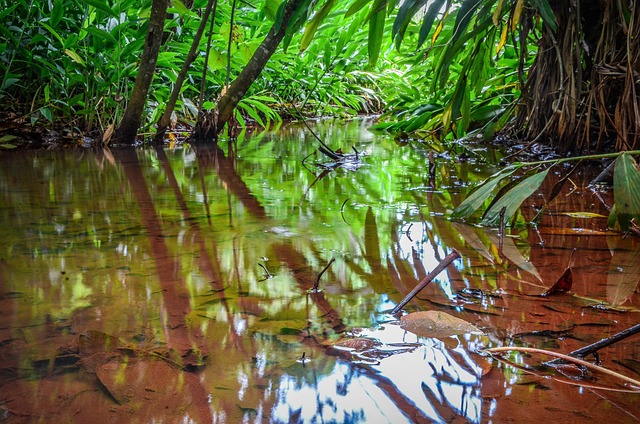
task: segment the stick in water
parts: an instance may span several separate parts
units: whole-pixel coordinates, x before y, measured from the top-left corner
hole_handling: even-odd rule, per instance
[[[328,269],[335,260],[335,258],[332,258],[328,263],[320,272],[317,276],[312,290],[314,291],[318,291],[318,289],[319,281],[324,272]]]
[[[397,313],[414,297],[424,288],[441,272],[449,265],[455,260],[461,257],[459,253],[455,250],[448,255],[438,264],[434,270],[430,273],[407,295],[390,313],[395,315]]]

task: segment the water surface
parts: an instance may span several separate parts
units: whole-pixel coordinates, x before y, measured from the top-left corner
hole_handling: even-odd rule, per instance
[[[606,231],[607,194],[588,189],[589,172],[577,173],[535,228],[518,225],[500,245],[496,231],[448,221],[448,213],[463,200],[470,186],[499,170],[500,153],[481,146],[446,146],[466,159],[437,145],[396,143],[390,137],[368,133],[366,121],[320,123],[315,130],[334,148],[362,151],[360,166],[333,169],[321,166],[327,159],[313,153],[317,143],[303,127],[289,126],[275,132],[256,133],[220,146],[180,146],[172,148],[0,152],[0,352],[2,359],[0,414],[11,422],[491,422],[569,419],[573,422],[633,422],[639,419],[638,394],[602,390],[601,386],[624,388],[616,380],[597,374],[578,377],[572,369],[565,376],[537,366],[547,358],[511,353],[509,365],[478,353],[481,348],[507,345],[537,347],[566,353],[632,326],[639,321],[640,242]],[[389,311],[454,248],[463,256],[405,307],[405,313],[432,310],[444,312],[478,326],[485,334],[428,337],[404,331]],[[637,379],[640,348],[637,336],[599,351],[604,366]],[[571,293],[540,298],[570,265],[574,282]],[[525,205],[518,223],[531,219],[554,183],[552,177],[542,192]],[[318,281],[320,292],[311,291],[320,272],[333,257],[335,261]],[[435,174],[429,174],[429,151],[435,152]]]

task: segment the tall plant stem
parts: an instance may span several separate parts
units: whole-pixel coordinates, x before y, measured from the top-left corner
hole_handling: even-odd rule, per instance
[[[586,160],[593,160],[609,158],[616,158],[622,154],[625,153],[633,155],[640,155],[640,150],[631,150],[629,151],[625,151],[614,153],[601,154],[580,156],[557,159],[552,159],[540,161],[530,162],[520,162],[521,164],[531,166],[547,164],[557,164],[569,162],[573,161]]]
[[[170,122],[171,115],[173,112],[180,92],[187,75],[190,66],[196,58],[198,47],[208,21],[209,16],[213,10],[215,16],[215,9],[217,5],[217,0],[209,0],[207,4],[199,26],[195,35],[190,49],[175,82],[174,87],[164,112],[157,125],[157,132],[154,141],[158,143],[162,142],[167,128]],[[208,66],[205,62],[204,67]]]

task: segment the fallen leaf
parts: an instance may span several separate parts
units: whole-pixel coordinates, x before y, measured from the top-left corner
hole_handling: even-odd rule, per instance
[[[419,336],[428,337],[444,338],[449,336],[469,333],[482,334],[482,331],[473,325],[461,319],[440,311],[422,311],[411,313],[401,317],[401,327],[405,330],[413,333]]]
[[[540,296],[546,297],[546,296],[554,294],[563,293],[569,292],[571,289],[573,280],[571,268],[569,266],[561,276],[552,287],[543,292]]]

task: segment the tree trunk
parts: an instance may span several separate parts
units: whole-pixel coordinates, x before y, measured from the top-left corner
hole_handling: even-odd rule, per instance
[[[214,17],[217,4],[217,0],[209,0],[205,10],[201,18],[201,22],[195,35],[189,52],[178,75],[171,95],[164,112],[157,125],[157,132],[154,138],[155,143],[162,142],[167,128],[170,122],[171,115],[173,112],[181,89],[188,72],[190,66],[197,56],[197,49],[212,10]]]
[[[162,39],[167,8],[167,0],[153,0],[152,3],[148,30],[145,41],[143,52],[140,59],[140,64],[133,91],[128,103],[122,120],[114,135],[115,142],[123,143],[134,143],[137,135],[145,105],[149,88],[155,71],[159,50],[162,43]]]
[[[521,98],[520,112],[515,123],[516,127],[523,129],[523,136],[528,139],[546,138],[558,149],[567,153],[593,153],[612,146],[617,150],[640,149],[640,9],[634,0],[629,3],[609,0],[572,0],[563,2],[551,2],[558,26],[556,33],[545,25],[534,64],[530,70]]]
[[[301,4],[303,0],[288,0],[283,15],[279,28],[274,24],[265,38],[241,72],[226,90],[221,97],[215,110],[211,113],[201,113],[191,138],[196,141],[214,141],[232,116],[234,109],[266,65],[268,61],[279,45],[284,37],[290,20],[294,12]]]

